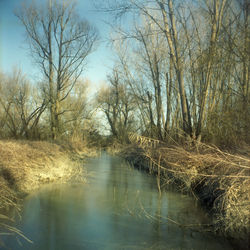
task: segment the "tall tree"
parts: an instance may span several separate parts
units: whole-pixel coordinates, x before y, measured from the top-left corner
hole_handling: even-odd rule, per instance
[[[49,0],[44,4],[37,4],[33,3],[28,6],[23,5],[21,9],[16,14],[21,21],[25,28],[32,55],[36,62],[40,67],[47,81],[46,95],[49,103],[50,113],[50,119],[51,135],[52,139],[56,139],[60,131],[60,117],[64,112],[61,106],[62,101],[66,99],[72,90],[77,80],[83,71],[86,58],[91,52],[97,39],[97,32],[87,21],[80,18],[76,12],[76,6],[72,1],[62,0]]]
[[[214,64],[216,54],[217,41],[219,36],[222,23],[222,19],[223,17],[226,0],[213,0],[212,2],[212,6],[208,6],[208,8],[210,15],[211,21],[210,19],[211,25],[210,37],[209,41],[208,52],[206,69],[204,70],[202,79],[201,78],[202,83],[200,100],[200,104],[199,117],[197,126],[196,131],[196,136],[199,141],[201,138],[201,133],[205,118],[205,107],[207,102],[212,75],[212,67]]]

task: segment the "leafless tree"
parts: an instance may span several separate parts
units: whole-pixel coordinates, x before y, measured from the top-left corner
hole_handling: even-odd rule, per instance
[[[38,124],[41,117],[46,108],[46,103],[45,99],[40,98],[38,94],[36,89],[32,86],[20,70],[14,70],[11,76],[2,76],[0,85],[1,89],[0,96],[1,123],[2,137],[27,138],[25,139],[35,138],[39,137],[37,129]]]
[[[134,106],[133,96],[129,93],[127,88],[125,84],[123,84],[121,78],[119,77],[119,73],[115,68],[112,74],[108,78],[110,85],[109,87],[101,89],[98,94],[98,102],[101,109],[104,113],[107,119],[111,132],[114,137],[122,142],[125,142],[127,138],[127,134],[130,130],[134,120],[133,114]]]
[[[45,93],[49,104],[50,114],[51,136],[54,140],[58,137],[60,130],[60,118],[64,111],[61,104],[69,95],[73,88],[77,80],[83,71],[87,56],[92,52],[97,38],[97,32],[87,21],[80,18],[76,11],[76,5],[71,1],[48,0],[44,3],[37,4],[33,3],[29,6],[23,5],[21,9],[15,13],[25,27],[31,53],[35,61],[40,67],[44,76],[47,80],[47,85]]]

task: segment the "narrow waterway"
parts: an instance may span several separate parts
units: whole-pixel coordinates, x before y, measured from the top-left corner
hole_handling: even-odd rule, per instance
[[[210,222],[202,210],[193,199],[186,195],[168,191],[163,191],[161,198],[158,193],[155,178],[135,169],[119,158],[110,156],[104,153],[100,157],[89,160],[85,166],[89,174],[87,184],[48,185],[25,199],[21,220],[17,226],[34,244],[29,243],[20,237],[4,239],[9,249],[20,250],[18,249],[60,250],[91,249],[95,250],[144,249],[195,249],[199,250],[209,249],[214,250],[231,249],[230,245],[225,240],[205,231],[198,225]]]

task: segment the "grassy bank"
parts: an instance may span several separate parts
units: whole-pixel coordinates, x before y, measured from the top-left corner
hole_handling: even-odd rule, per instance
[[[212,217],[212,228],[216,231],[239,241],[243,241],[243,248],[249,245],[248,238],[250,234],[250,151],[247,145],[239,152],[229,153],[212,146],[201,144],[197,147],[174,145],[176,146],[167,146],[158,141],[143,137],[132,137],[133,144],[124,149],[121,153],[121,155],[139,167],[143,168],[159,177],[158,186],[159,190],[165,186],[172,184],[177,188],[182,191],[188,192],[198,199],[208,210]]]
[[[82,167],[82,159],[87,155],[89,156],[95,153],[93,150],[89,149],[83,145],[66,143],[60,145],[48,142],[34,141],[16,141],[0,141],[0,235],[4,233],[22,233],[10,226],[12,220],[9,216],[9,210],[14,208],[14,210],[18,213],[20,209],[19,204],[22,197],[38,188],[45,183],[58,182],[66,182],[72,179],[80,181],[84,181],[86,176]]]

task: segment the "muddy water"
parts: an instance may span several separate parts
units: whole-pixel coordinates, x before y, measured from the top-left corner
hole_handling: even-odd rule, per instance
[[[21,220],[17,226],[34,244],[29,243],[20,237],[4,239],[7,247],[11,249],[37,249],[41,250],[86,249],[100,250],[135,249],[209,249],[213,250],[232,249],[226,241],[207,232],[197,225],[209,223],[209,219],[191,197],[174,192],[164,191],[160,197],[158,193],[155,178],[137,170],[131,167],[120,158],[110,156],[104,153],[100,157],[92,159],[85,165],[89,174],[87,184],[50,185],[27,197],[25,201]]]

